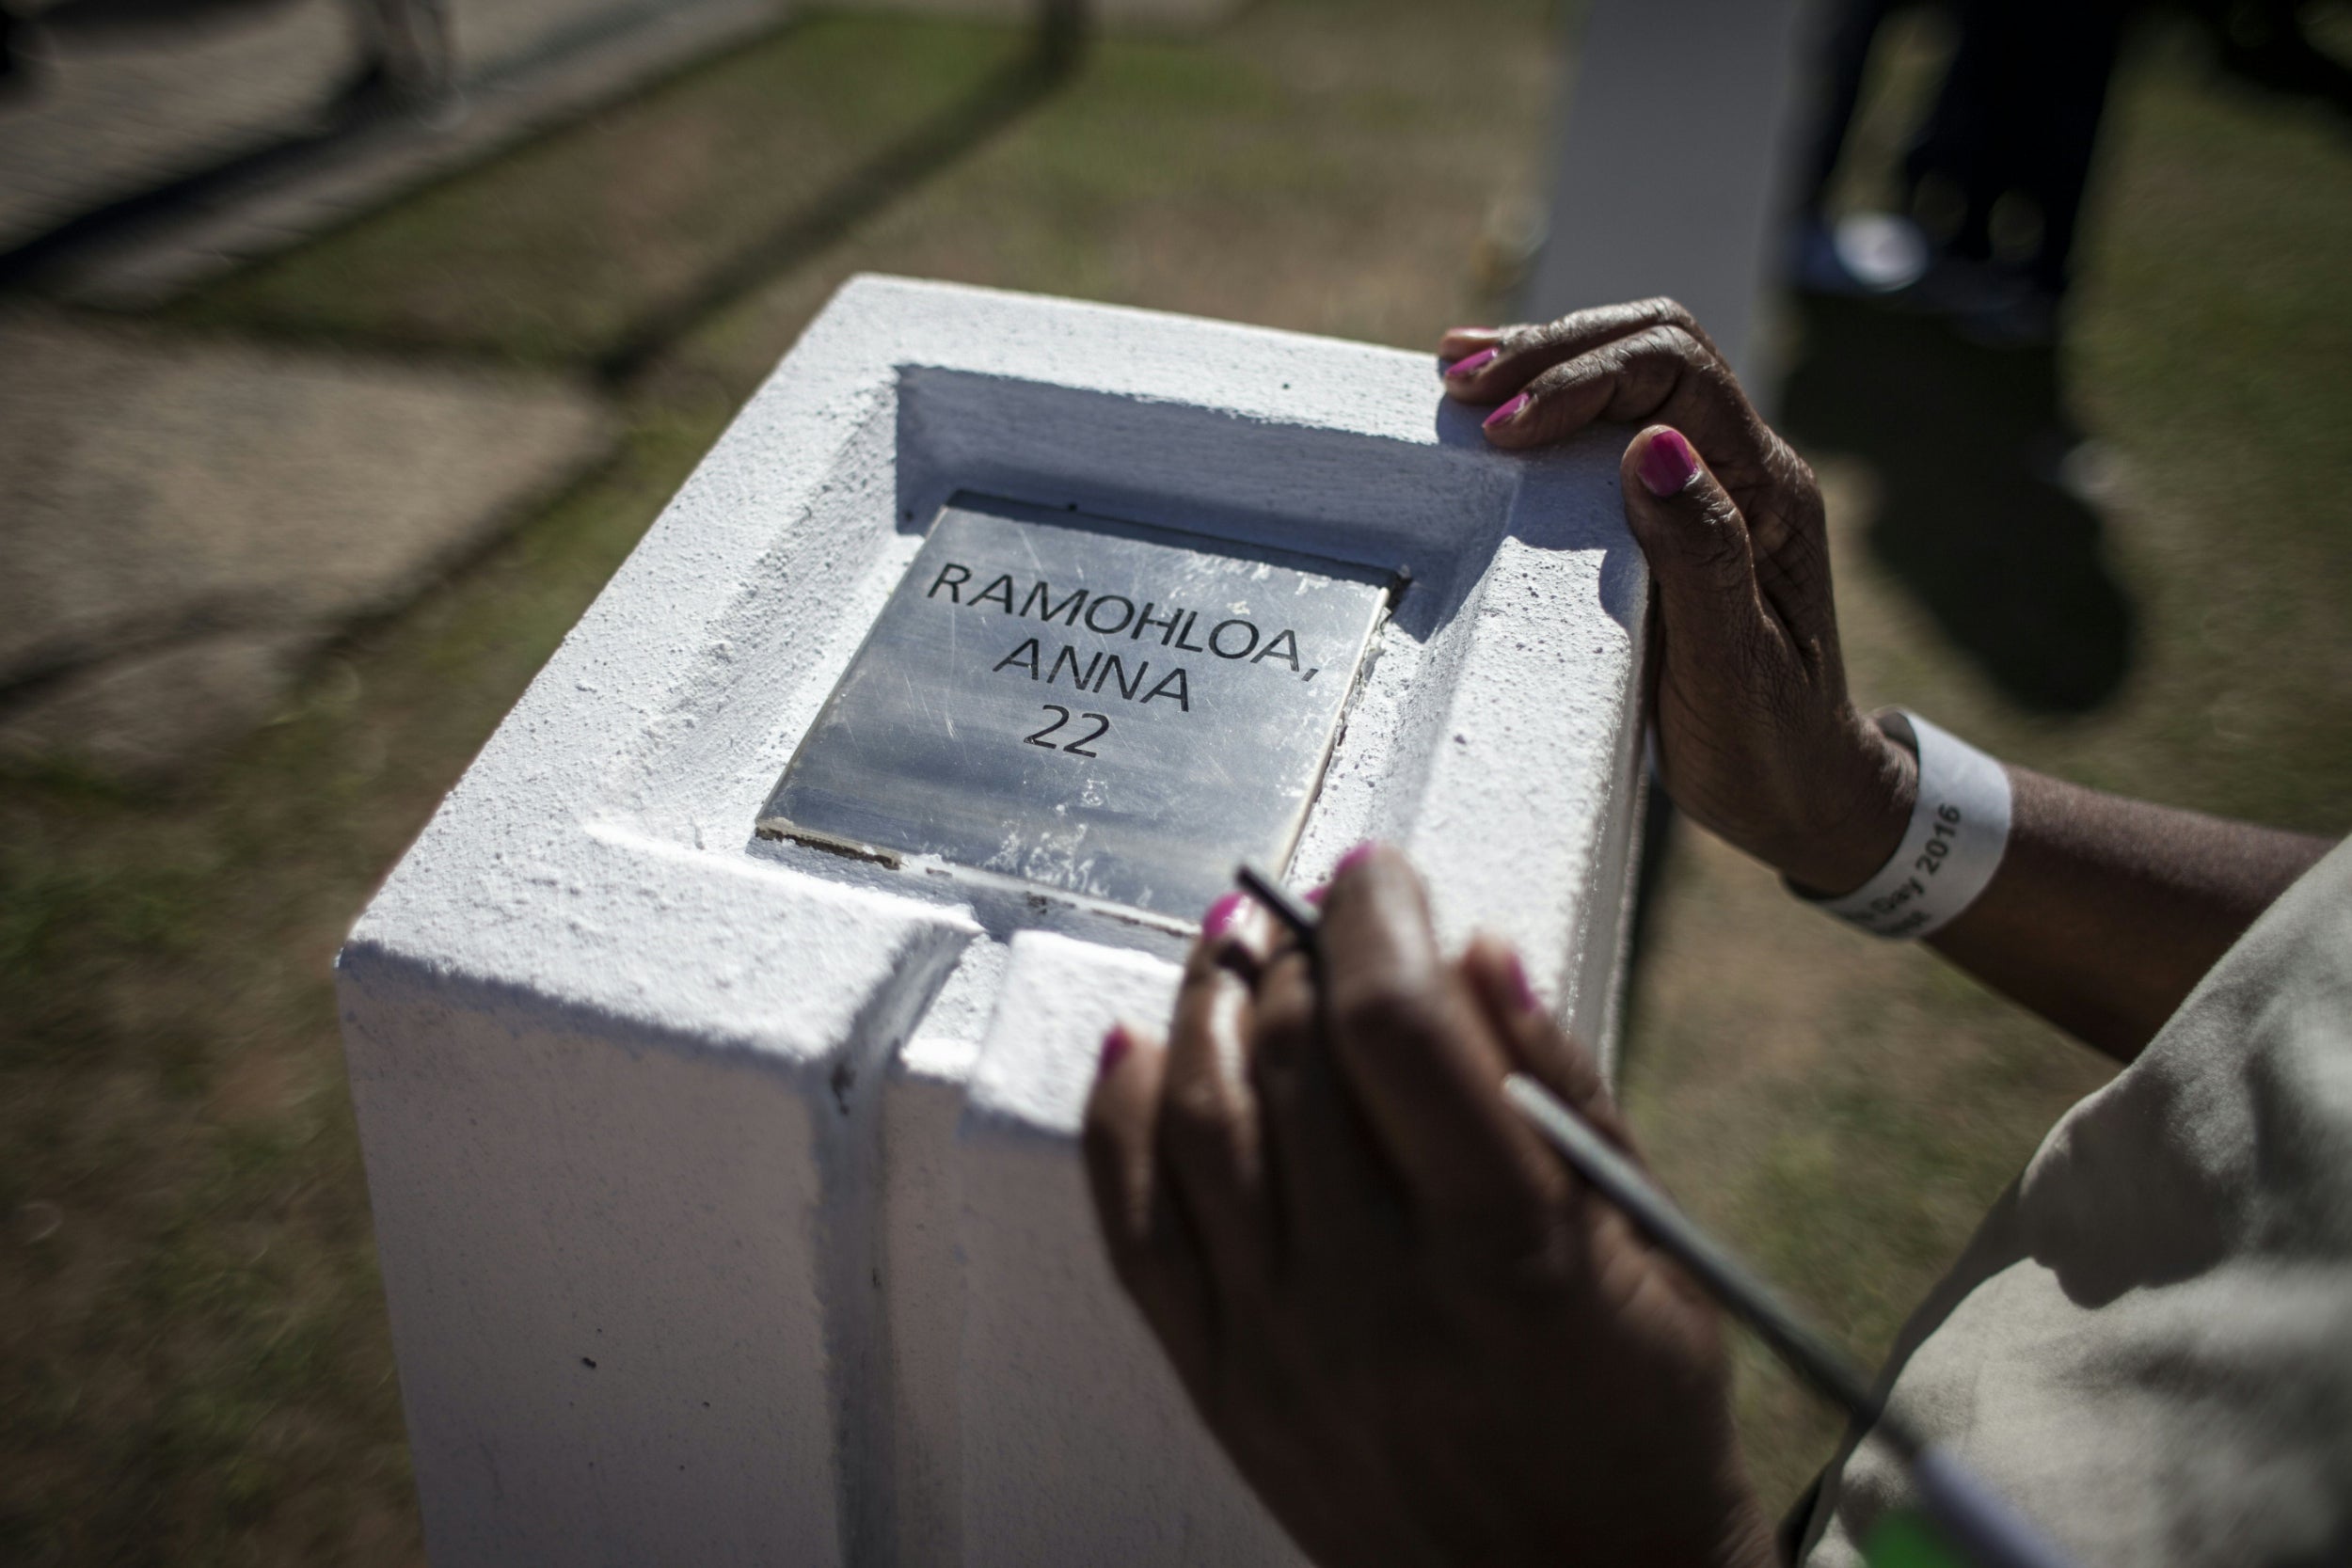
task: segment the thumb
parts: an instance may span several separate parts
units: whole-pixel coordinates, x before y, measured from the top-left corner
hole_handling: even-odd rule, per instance
[[[1672,426],[1654,425],[1640,432],[1627,449],[1621,463],[1621,487],[1627,520],[1658,584],[1660,608],[1669,640],[1691,653],[1729,649],[1746,641],[1763,615],[1750,535],[1739,508],[1686,438]]]

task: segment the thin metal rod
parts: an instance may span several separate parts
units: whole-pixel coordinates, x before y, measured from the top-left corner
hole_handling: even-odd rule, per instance
[[[1513,1072],[1503,1078],[1503,1094],[1584,1180],[1656,1244],[1689,1271],[1716,1300],[1751,1328],[1796,1372],[1892,1448],[1913,1471],[1926,1510],[1983,1568],[2069,1568],[2069,1563],[2031,1525],[1976,1480],[1947,1450],[1927,1449],[1915,1430],[1873,1395],[1862,1373],[1841,1352],[1804,1323],[1767,1286],[1680,1211],[1630,1161],[1570,1106],[1525,1074]],[[1237,870],[1236,881],[1292,930],[1311,958],[1320,957],[1318,911],[1246,863]]]
[[[1317,913],[1312,908],[1252,865],[1245,863],[1236,867],[1235,878],[1240,886],[1285,925],[1304,949],[1311,953],[1317,950],[1319,924]]]
[[[1874,1424],[1907,1458],[1918,1446],[1874,1397],[1861,1373],[1839,1351],[1804,1323],[1730,1253],[1682,1213],[1638,1168],[1574,1110],[1529,1076],[1512,1072],[1502,1082],[1505,1096],[1588,1182],[1617,1208],[1656,1244],[1693,1275],[1713,1296],[1746,1323],[1809,1383],[1867,1425]]]
[[[1704,1288],[1762,1338],[1783,1359],[1831,1400],[1878,1431],[1907,1458],[1919,1447],[1912,1433],[1873,1397],[1864,1377],[1841,1353],[1810,1328],[1727,1251],[1689,1219],[1629,1161],[1565,1103],[1525,1074],[1512,1073],[1504,1079],[1503,1093],[1584,1180],[1629,1217],[1651,1241],[1696,1276]],[[1319,913],[1255,867],[1245,863],[1236,868],[1236,882],[1286,926],[1311,954],[1318,950]]]

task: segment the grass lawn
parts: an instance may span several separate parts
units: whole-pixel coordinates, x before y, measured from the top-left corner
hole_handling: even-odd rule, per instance
[[[1487,230],[1535,185],[1549,119],[1553,24],[1535,0],[1268,0],[1207,40],[1106,40],[1065,80],[1022,74],[1019,38],[988,26],[818,16],[223,283],[166,313],[185,329],[551,366],[609,388],[628,422],[610,463],[469,569],[326,657],[282,717],[216,768],[162,794],[54,774],[0,779],[0,1559],[14,1562],[416,1562],[421,1548],[327,979],[330,955],[370,889],[727,418],[842,277],[866,268],[1077,294],[1413,346],[1497,309]],[[2092,518],[2098,566],[2130,610],[2129,653],[2110,691],[2064,711],[2020,699],[1921,588],[1919,558],[1894,546],[1912,499],[1867,441],[1813,443],[1832,487],[1850,657],[1862,698],[1912,703],[2004,754],[2110,787],[2334,832],[2352,795],[2352,565],[2339,543],[2352,483],[2352,314],[2339,280],[2352,245],[2352,149],[2331,122],[2214,84],[2169,46],[2136,52],[2113,112],[2079,316],[2058,366],[2074,414],[2117,454]],[[1913,950],[1879,947],[1791,909],[1768,875],[1689,834],[1670,852],[1628,1047],[1628,1099],[1663,1175],[1866,1356],[1876,1353],[2058,1110],[2105,1076],[2099,1061]],[[1828,1419],[1752,1356],[1740,1395],[1759,1474],[1775,1498],[1791,1497],[1835,1436]]]

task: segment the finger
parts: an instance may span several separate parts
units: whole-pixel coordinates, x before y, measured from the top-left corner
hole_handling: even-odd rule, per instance
[[[1501,328],[1486,334],[1456,328],[1440,346],[1440,357],[1451,361],[1445,375],[1446,391],[1464,402],[1501,404],[1547,371],[1613,342],[1657,328],[1672,328],[1685,336],[1705,357],[1722,361],[1711,341],[1688,310],[1673,299],[1656,298],[1580,310],[1547,325]],[[1477,357],[1491,348],[1491,356]]]
[[[1450,364],[1474,354],[1498,345],[1512,328],[1477,326],[1455,326],[1448,330],[1441,338],[1438,352],[1438,359]]]
[[[1515,951],[1499,940],[1483,936],[1473,940],[1459,965],[1502,1040],[1517,1070],[1534,1077],[1581,1114],[1596,1130],[1639,1165],[1647,1166],[1593,1055],[1553,1019],[1536,995]],[[1655,1257],[1659,1250],[1613,1204],[1593,1217],[1594,1226]],[[1662,1275],[1684,1300],[1712,1308],[1711,1297],[1678,1266],[1670,1264]]]
[[[1265,915],[1236,893],[1214,905],[1189,958],[1177,995],[1160,1101],[1157,1135],[1167,1166],[1173,1174],[1182,1209],[1200,1247],[1213,1292],[1227,1307],[1262,1299],[1271,1273],[1273,1225],[1264,1180],[1259,1110],[1249,1078],[1248,1042],[1251,1011],[1250,979],[1260,970],[1260,953],[1271,934]]]
[[[1639,432],[1621,460],[1621,490],[1626,519],[1651,569],[1667,644],[1695,668],[1734,673],[1757,657],[1758,640],[1772,635],[1760,588],[1753,543],[1740,508],[1682,434],[1662,425]]]
[[[1597,421],[1630,423],[1660,421],[1677,425],[1703,450],[1733,464],[1739,474],[1764,475],[1773,442],[1729,369],[1684,329],[1659,325],[1611,342],[1545,371],[1486,418],[1483,427],[1491,444],[1512,451],[1564,441]]]
[[[1106,1035],[1083,1124],[1082,1148],[1094,1207],[1115,1274],[1187,1383],[1197,1385],[1211,1362],[1213,1324],[1205,1268],[1177,1210],[1172,1185],[1160,1162],[1155,1136],[1166,1054],[1142,1034],[1121,1023]]]
[[[1415,1209],[1487,1212],[1518,1203],[1542,1203],[1562,1192],[1559,1165],[1501,1095],[1507,1059],[1473,998],[1438,952],[1419,880],[1400,852],[1377,847],[1340,870],[1325,901],[1321,942],[1332,1054],[1378,1146],[1394,1166]]]
[[[1614,1142],[1631,1153],[1628,1132],[1596,1058],[1551,1016],[1535,991],[1515,949],[1496,938],[1483,935],[1473,939],[1458,966],[1479,1001],[1516,1070],[1528,1074],[1577,1110]]]
[[[1279,1212],[1282,1265],[1311,1272],[1336,1257],[1361,1267],[1401,1236],[1402,1192],[1391,1170],[1377,1152],[1343,1083],[1321,1031],[1321,998],[1309,956],[1286,942],[1268,963],[1256,993],[1253,1014],[1252,1065],[1262,1119],[1267,1164]]]

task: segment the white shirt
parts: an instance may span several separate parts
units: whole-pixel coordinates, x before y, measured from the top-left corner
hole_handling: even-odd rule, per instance
[[[1899,1338],[1883,1382],[1926,1436],[1947,1446],[2086,1567],[2352,1563],[2352,841],[2346,841],[2290,889],[2222,958],[2134,1064],[2062,1117]],[[1808,1525],[1804,1560],[1821,1568],[1856,1564],[1873,1522],[1911,1499],[1907,1475],[1881,1443],[1855,1450],[1851,1441],[1831,1467]]]

